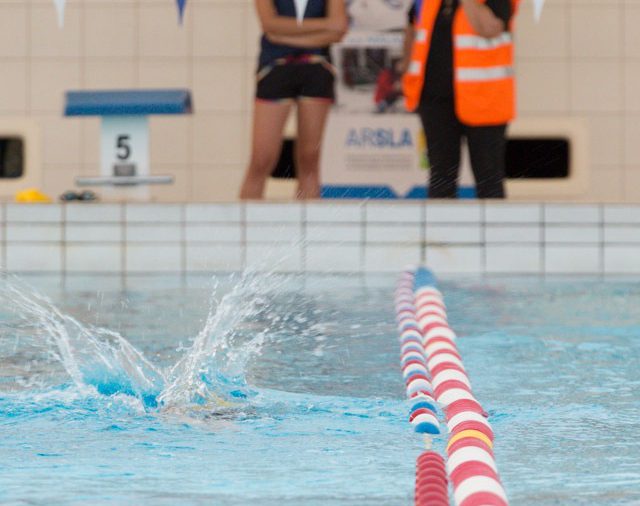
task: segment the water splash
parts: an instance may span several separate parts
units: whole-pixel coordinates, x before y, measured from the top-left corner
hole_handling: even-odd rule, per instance
[[[122,393],[138,397],[148,406],[155,406],[155,398],[162,389],[166,381],[163,373],[144,357],[144,355],[119,334],[110,330],[81,323],[71,316],[64,314],[45,296],[39,293],[17,277],[4,273],[2,277],[2,286],[0,290],[0,304],[29,324],[31,344],[45,350],[49,360],[60,363],[77,388],[82,389],[92,387],[100,393],[106,395]]]
[[[251,326],[242,326],[258,316],[264,306],[268,304],[269,293],[282,283],[283,278],[278,278],[272,273],[258,273],[248,269],[236,278],[233,288],[218,301],[216,297],[218,290],[214,288],[208,315],[204,326],[185,355],[172,367],[168,375],[168,384],[158,399],[165,410],[171,410],[187,405],[233,407],[235,401],[249,397],[253,395],[246,382],[245,373],[248,361],[259,353],[265,341],[268,329],[263,329],[254,334]]]
[[[139,399],[146,408],[158,408],[165,412],[176,413],[230,410],[255,394],[246,383],[245,374],[247,363],[261,350],[269,328],[256,329],[250,324],[269,304],[270,293],[287,280],[272,273],[260,273],[248,270],[232,279],[232,289],[220,298],[220,284],[214,279],[209,311],[204,326],[176,364],[165,371],[157,367],[119,333],[100,327],[83,324],[71,316],[64,314],[46,297],[15,276],[5,273],[1,274],[0,303],[4,309],[23,320],[22,333],[28,336],[30,346],[46,356],[44,371],[50,372],[52,362],[60,364],[77,389],[108,396],[127,395]],[[32,363],[24,356],[27,352],[13,362],[22,360],[24,377],[33,376],[22,384],[34,383]],[[14,351],[25,346],[15,335]],[[3,365],[12,362],[3,360]]]

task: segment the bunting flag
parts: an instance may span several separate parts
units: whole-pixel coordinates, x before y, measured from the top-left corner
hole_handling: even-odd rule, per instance
[[[536,22],[539,22],[541,18],[542,12],[544,6],[545,0],[534,0],[534,17]]]
[[[59,27],[62,28],[64,24],[64,20],[65,8],[66,0],[54,0],[54,3],[56,8],[58,20]]]
[[[296,16],[298,24],[302,24],[306,10],[308,2],[308,0],[294,0],[296,12]]]
[[[179,21],[181,25],[184,17],[184,13],[186,5],[187,0],[177,0],[177,3],[179,15]]]

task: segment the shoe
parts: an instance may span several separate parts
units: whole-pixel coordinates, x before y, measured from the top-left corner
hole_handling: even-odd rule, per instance
[[[68,191],[60,195],[59,199],[64,202],[77,201],[95,201],[99,198],[94,192],[89,190],[84,190],[86,191],[78,192],[72,191]]]

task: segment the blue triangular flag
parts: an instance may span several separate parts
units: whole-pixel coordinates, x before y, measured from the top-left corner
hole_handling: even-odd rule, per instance
[[[177,0],[178,9],[179,13],[179,20],[181,24],[183,22],[184,12],[186,5],[187,0]]]

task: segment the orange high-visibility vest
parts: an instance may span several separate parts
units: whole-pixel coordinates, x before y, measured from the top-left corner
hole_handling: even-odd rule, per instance
[[[485,126],[505,124],[515,117],[515,106],[514,51],[511,31],[506,31],[494,38],[489,39],[478,35],[470,23],[463,7],[459,7],[456,11],[453,22],[453,44],[454,98],[457,117],[464,124],[471,126]],[[409,68],[403,77],[403,89],[407,110],[414,111],[418,107],[423,89],[433,27],[440,9],[442,0],[423,0],[414,22],[415,36]],[[514,14],[519,0],[512,0]],[[483,4],[486,0],[477,0]]]

